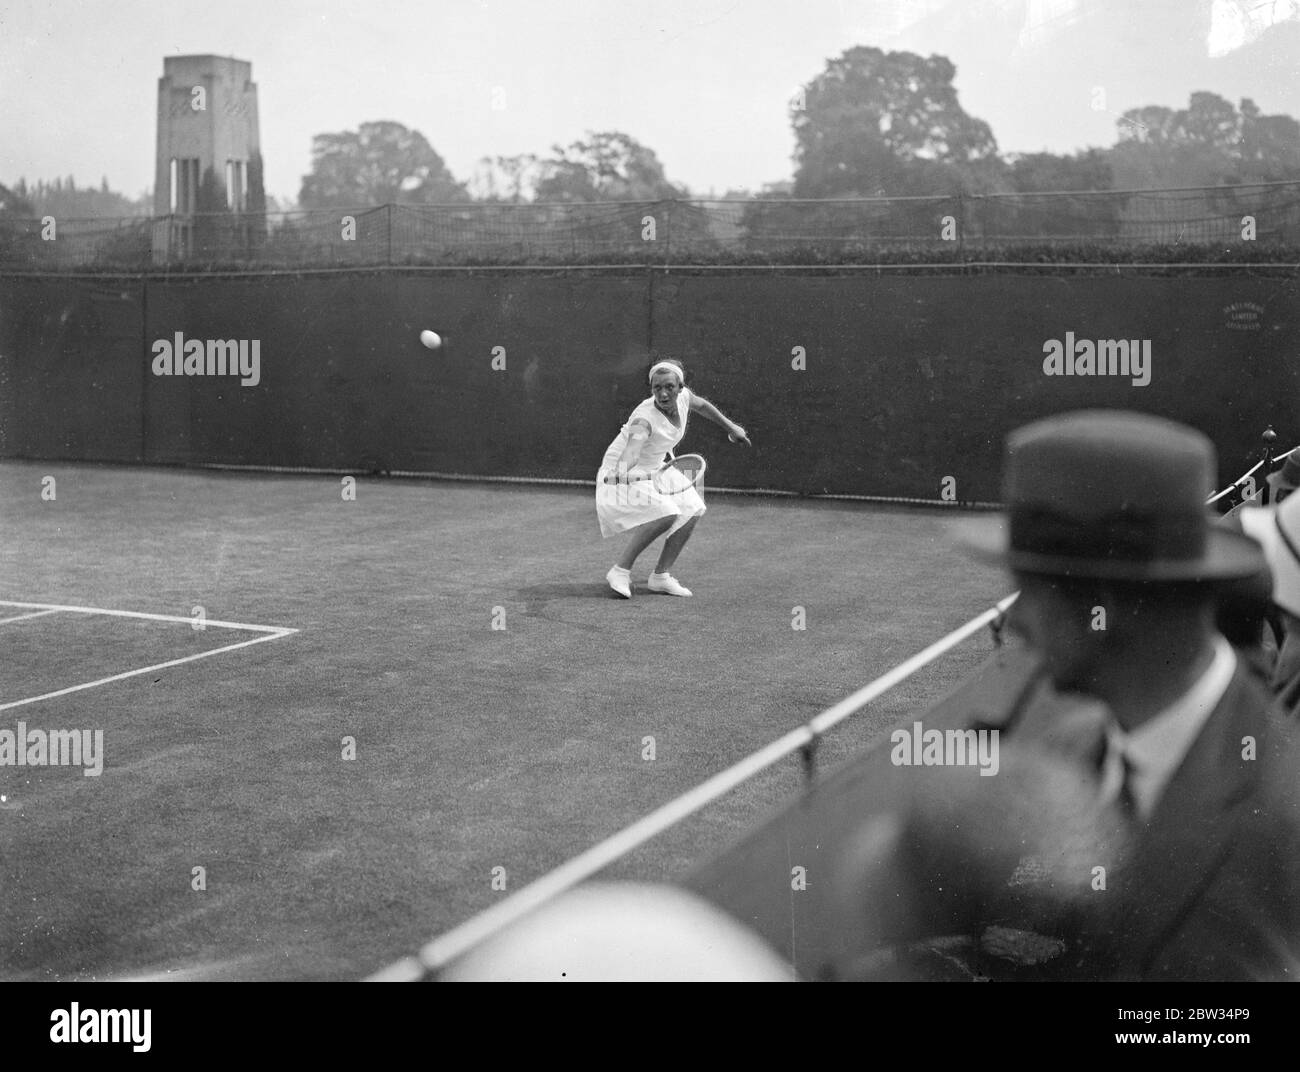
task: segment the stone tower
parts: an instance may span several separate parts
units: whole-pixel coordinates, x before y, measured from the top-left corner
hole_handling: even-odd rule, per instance
[[[157,220],[153,244],[155,261],[247,259],[265,232],[265,202],[260,151],[256,86],[251,79],[251,62],[211,55],[165,57],[163,75],[159,80],[154,215]]]

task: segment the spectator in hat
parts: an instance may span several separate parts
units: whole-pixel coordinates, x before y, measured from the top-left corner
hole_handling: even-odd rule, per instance
[[[1271,711],[1270,697],[1244,670],[1213,622],[1218,585],[1259,573],[1263,553],[1242,535],[1211,526],[1204,504],[1215,468],[1214,448],[1203,435],[1168,420],[1130,413],[1088,410],[1036,422],[1009,436],[1004,471],[1005,522],[968,525],[970,549],[1009,568],[1020,593],[1008,623],[1038,655],[1054,689],[1092,701],[1094,717],[1061,734],[1025,718],[1008,729],[1009,744],[1022,752],[1017,781],[1046,805],[1026,810],[1020,790],[983,784],[1000,779],[952,778],[899,818],[893,838],[878,836],[849,874],[877,893],[891,882],[902,888],[890,903],[907,903],[911,938],[928,916],[972,930],[1013,920],[1060,942],[1046,977],[1066,979],[1208,980],[1300,978],[1300,812],[1296,774],[1300,758],[1294,728]],[[1041,826],[1056,812],[1076,817],[1079,780],[1089,789],[1096,836],[1070,827],[1069,851],[1021,862],[1010,875],[1006,866],[1024,844],[1051,845]],[[1037,746],[1051,746],[1053,762],[1075,776],[1032,777]]]
[[[1242,510],[1237,513],[1243,531],[1259,543],[1270,566],[1272,577],[1271,597],[1281,625],[1276,661],[1272,669],[1270,684],[1283,710],[1292,716],[1300,715],[1300,499],[1288,497],[1282,506]]]
[[[1270,556],[1268,568],[1251,577],[1228,583],[1221,588],[1216,623],[1249,671],[1276,692],[1280,692],[1293,680],[1300,691],[1300,638],[1293,641],[1284,664],[1279,661],[1288,631],[1284,619],[1285,613],[1273,598],[1275,556]],[[1246,531],[1245,525],[1262,521],[1265,512],[1274,511],[1300,484],[1300,450],[1287,452],[1283,466],[1264,477],[1269,489],[1269,503],[1262,507],[1256,498],[1226,514],[1219,523],[1240,532]],[[1288,632],[1296,633],[1294,625]],[[1299,690],[1295,702],[1300,702]]]
[[[1282,468],[1266,476],[1265,481],[1270,489],[1270,504],[1278,507],[1300,484],[1300,449],[1288,453]]]
[[[1273,602],[1274,580],[1270,563],[1265,563],[1259,571],[1251,576],[1220,585],[1215,618],[1216,627],[1232,646],[1243,666],[1256,681],[1271,689],[1283,634],[1282,614]],[[1270,514],[1273,509],[1250,506],[1238,509],[1216,520],[1216,524],[1240,533],[1244,532],[1244,521],[1248,516]]]

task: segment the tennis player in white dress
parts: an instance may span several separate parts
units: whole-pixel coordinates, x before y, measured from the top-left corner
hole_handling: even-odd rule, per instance
[[[611,588],[624,598],[631,598],[630,571],[638,556],[659,536],[666,536],[656,567],[647,580],[650,591],[688,597],[693,593],[674,578],[670,572],[706,506],[696,487],[673,494],[661,494],[646,477],[656,471],[684,436],[689,413],[696,412],[722,426],[736,441],[751,445],[744,428],[728,419],[711,403],[684,386],[684,368],[676,359],[657,362],[650,370],[651,397],[640,403],[607,449],[597,475],[596,494],[597,513],[603,538],[626,532],[632,535],[621,557],[605,576]]]

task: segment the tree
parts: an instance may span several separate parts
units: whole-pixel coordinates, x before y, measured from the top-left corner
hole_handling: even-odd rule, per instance
[[[260,152],[254,152],[248,161],[247,182],[247,202],[245,206],[245,213],[247,217],[247,242],[250,254],[255,254],[264,247],[268,233],[266,216],[267,206],[264,177],[264,162]]]
[[[317,135],[313,140],[312,172],[304,178],[298,202],[305,208],[361,208],[391,203],[428,204],[466,201],[470,198],[463,184],[456,181],[442,159],[421,134],[393,121],[363,122],[357,131]]]
[[[224,183],[216,174],[213,166],[207,166],[201,175],[195,201],[195,212],[192,225],[192,245],[185,253],[186,259],[207,263],[225,262],[232,259],[231,222]]]
[[[1113,188],[1113,170],[1106,151],[1094,148],[1072,155],[1060,156],[1048,153],[1017,154],[1009,159],[1009,177],[1013,191],[1023,193],[1071,191],[1106,191]]]
[[[589,132],[586,141],[576,141],[566,148],[552,146],[553,156],[541,161],[542,177],[536,186],[536,200],[541,201],[652,201],[688,197],[688,191],[669,182],[655,153],[628,135],[618,132]]]
[[[1109,153],[1117,186],[1133,189],[1207,188],[1204,194],[1188,193],[1144,198],[1142,216],[1133,218],[1130,229],[1138,238],[1179,241],[1185,236],[1230,240],[1240,234],[1241,220],[1246,214],[1259,218],[1259,236],[1278,240],[1295,227],[1294,192],[1285,186],[1242,191],[1241,186],[1300,179],[1300,124],[1288,116],[1264,116],[1251,99],[1242,100],[1239,110],[1214,93],[1193,92],[1186,110],[1151,106],[1130,110],[1120,119],[1120,139]]]
[[[535,195],[537,184],[540,178],[541,161],[533,154],[521,154],[512,156],[482,157],[471,183],[477,201],[516,204],[530,202]]]
[[[69,176],[66,183],[60,178],[51,183],[37,181],[26,193],[38,216],[51,215],[60,220],[132,217],[147,214],[149,208],[139,199],[133,200],[109,188],[105,176],[98,188],[92,186],[78,187],[73,176]]]
[[[681,203],[690,193],[669,181],[656,153],[629,135],[618,131],[590,132],[567,147],[555,145],[546,159],[526,156],[497,159],[485,178],[490,200],[522,201],[524,190],[531,187],[537,214],[528,218],[549,230],[549,241],[559,244],[542,250],[548,254],[562,248],[567,254],[632,256],[648,258],[700,255],[718,246],[712,218],[699,206]],[[588,208],[560,207],[560,201],[592,206]],[[668,201],[677,203],[655,206],[648,213],[642,205]],[[610,201],[635,203],[626,207],[611,206]],[[647,217],[653,222],[653,238],[649,237]],[[493,184],[508,196],[493,195]]]
[[[1127,188],[1164,188],[1300,180],[1300,123],[1287,115],[1264,116],[1251,99],[1241,100],[1240,110],[1214,93],[1194,92],[1186,109],[1149,106],[1126,111],[1119,121],[1119,140],[1110,155],[1117,184]]]
[[[0,183],[0,265],[11,267],[29,267],[37,261],[42,251],[38,232],[30,222],[39,215],[26,197]],[[20,180],[19,189],[25,189],[25,184]]]
[[[1300,179],[1300,122],[1287,115],[1264,116],[1254,102],[1247,98],[1240,103],[1240,135],[1237,152],[1241,178],[1248,182],[1275,182]]]
[[[794,182],[788,191],[778,186],[769,188],[764,195],[778,200],[747,205],[742,219],[750,251],[813,260],[854,258],[900,248],[949,248],[939,243],[944,216],[961,214],[953,195],[989,193],[1009,189],[1007,170],[988,125],[963,111],[952,83],[956,68],[945,58],[856,46],[834,60],[791,101],[790,112],[796,141]],[[855,204],[799,204],[806,199],[866,199]],[[889,201],[883,199],[929,195],[937,200]]]
[[[987,192],[1004,187],[1004,167],[997,154],[997,145],[989,125],[964,113],[952,83],[956,68],[948,59],[858,46],[831,61],[790,106],[796,142],[794,188],[795,198],[839,198]]]
[[[39,215],[34,207],[27,197],[25,181],[21,180],[16,188],[12,190],[0,183],[0,215],[12,219],[28,220],[35,218]]]
[[[1089,149],[1069,156],[1046,153],[1017,154],[1009,159],[1009,177],[1014,192],[1028,196],[985,198],[970,207],[968,233],[985,241],[1012,241],[1043,237],[1076,239],[1118,236],[1126,198],[1105,192],[1113,190],[1113,174],[1107,150]]]

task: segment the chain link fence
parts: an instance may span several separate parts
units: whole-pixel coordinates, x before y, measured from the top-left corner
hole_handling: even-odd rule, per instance
[[[919,261],[1051,259],[1067,250],[1109,254],[1154,247],[1204,251],[1216,248],[1294,250],[1300,246],[1300,182],[1163,190],[823,200],[766,199],[588,203],[467,203],[444,205],[391,205],[354,209],[84,220],[0,220],[0,266],[9,270],[267,268],[305,268],[401,265],[462,266],[492,265],[905,263]]]

